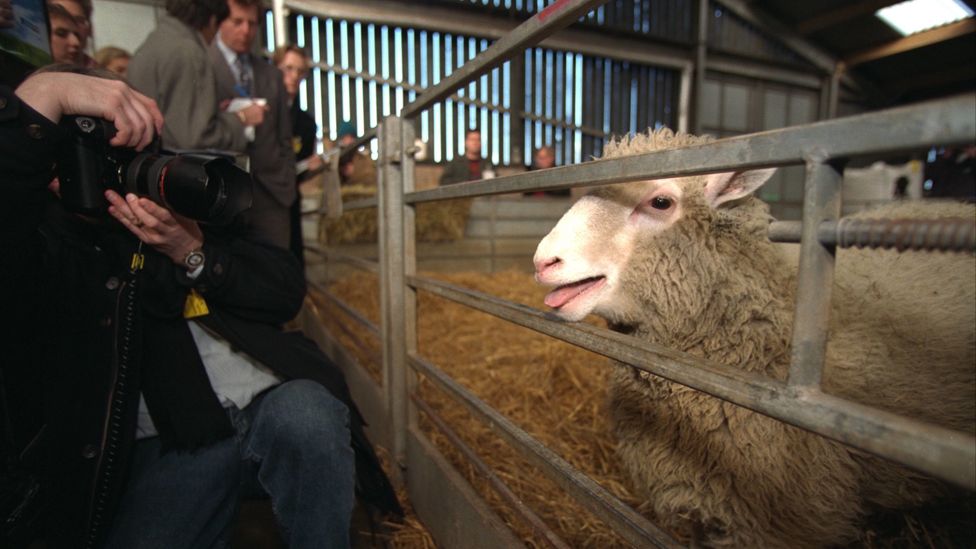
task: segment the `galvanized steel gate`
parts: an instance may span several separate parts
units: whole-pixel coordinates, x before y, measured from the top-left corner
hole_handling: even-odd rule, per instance
[[[379,139],[380,195],[344,204],[346,210],[377,207],[380,227],[379,265],[321,250],[330,260],[345,260],[380,274],[383,386],[378,386],[356,367],[346,373],[377,441],[390,449],[417,513],[439,542],[449,547],[506,547],[520,544],[438,452],[418,426],[417,411],[422,409],[541,537],[554,547],[567,546],[522,504],[413,392],[416,373],[424,376],[490,426],[517,451],[635,546],[677,547],[673,539],[417,354],[416,292],[425,291],[590,350],[761,413],[898,462],[972,490],[976,489],[976,438],[835,397],[820,391],[835,247],[859,246],[889,247],[896,244],[882,226],[853,225],[840,219],[840,186],[843,161],[854,156],[915,150],[934,144],[969,143],[976,137],[976,95],[733,138],[694,148],[649,153],[422,191],[413,190],[413,124],[404,123],[458,88],[587,13],[603,1],[562,0],[541,11],[435,87],[427,89],[399,115],[384,119],[375,135]],[[555,321],[540,311],[416,274],[415,206],[423,202],[517,192],[610,184],[623,181],[797,164],[806,164],[806,175],[803,223],[773,223],[769,233],[774,240],[802,242],[790,372],[785,383],[732,369],[610,331],[586,325]],[[973,251],[976,246],[976,228],[965,226],[910,226],[907,230],[917,248]],[[306,328],[335,356],[345,355],[333,340],[312,324]],[[373,331],[378,329],[353,311],[353,316]],[[358,143],[366,143],[375,136],[369,131]]]

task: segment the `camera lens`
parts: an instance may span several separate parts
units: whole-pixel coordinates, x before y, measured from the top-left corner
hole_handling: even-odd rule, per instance
[[[227,159],[219,156],[190,154],[176,155],[164,155],[144,153],[138,155],[129,163],[124,184],[126,191],[145,196],[179,214],[199,221],[214,224],[227,224],[238,214],[250,207],[252,196],[251,177]]]

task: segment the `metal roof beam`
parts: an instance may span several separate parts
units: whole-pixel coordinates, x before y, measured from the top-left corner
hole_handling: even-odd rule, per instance
[[[925,31],[906,36],[896,40],[849,55],[842,62],[849,67],[927,46],[976,32],[976,18],[971,17],[966,19]]]
[[[898,3],[903,0],[864,0],[822,13],[811,18],[800,22],[795,26],[795,30],[802,35],[809,35],[825,28],[839,24],[864,15],[871,14],[882,8]]]

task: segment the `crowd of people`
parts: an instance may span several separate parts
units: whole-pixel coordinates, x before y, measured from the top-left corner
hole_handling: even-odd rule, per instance
[[[92,6],[88,0],[59,0],[49,4],[51,52],[56,64],[37,71],[13,90],[0,87],[0,179],[6,192],[1,233],[4,257],[18,257],[18,264],[3,268],[3,303],[18,325],[4,337],[0,395],[4,409],[3,482],[1,546],[17,546],[42,538],[48,547],[208,547],[226,544],[242,498],[269,498],[284,541],[291,547],[348,547],[354,504],[381,518],[403,512],[365,432],[364,424],[339,369],[300,331],[283,329],[298,312],[306,292],[300,252],[293,239],[298,159],[315,169],[315,124],[294,105],[298,84],[309,68],[304,51],[285,47],[272,64],[254,53],[260,5],[258,0],[169,0],[155,30],[134,53],[103,48],[88,57]],[[194,218],[163,200],[103,180],[104,214],[66,208],[61,183],[75,185],[73,175],[54,169],[77,140],[63,118],[77,114],[104,119],[116,126],[110,145],[142,152],[219,151],[249,159],[252,205],[228,225]]]

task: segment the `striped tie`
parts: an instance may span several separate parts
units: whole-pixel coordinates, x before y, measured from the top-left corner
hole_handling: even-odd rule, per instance
[[[235,67],[237,71],[239,88],[238,91],[241,95],[247,97],[251,96],[251,86],[252,86],[250,70],[247,62],[243,55],[238,55],[235,61]]]

